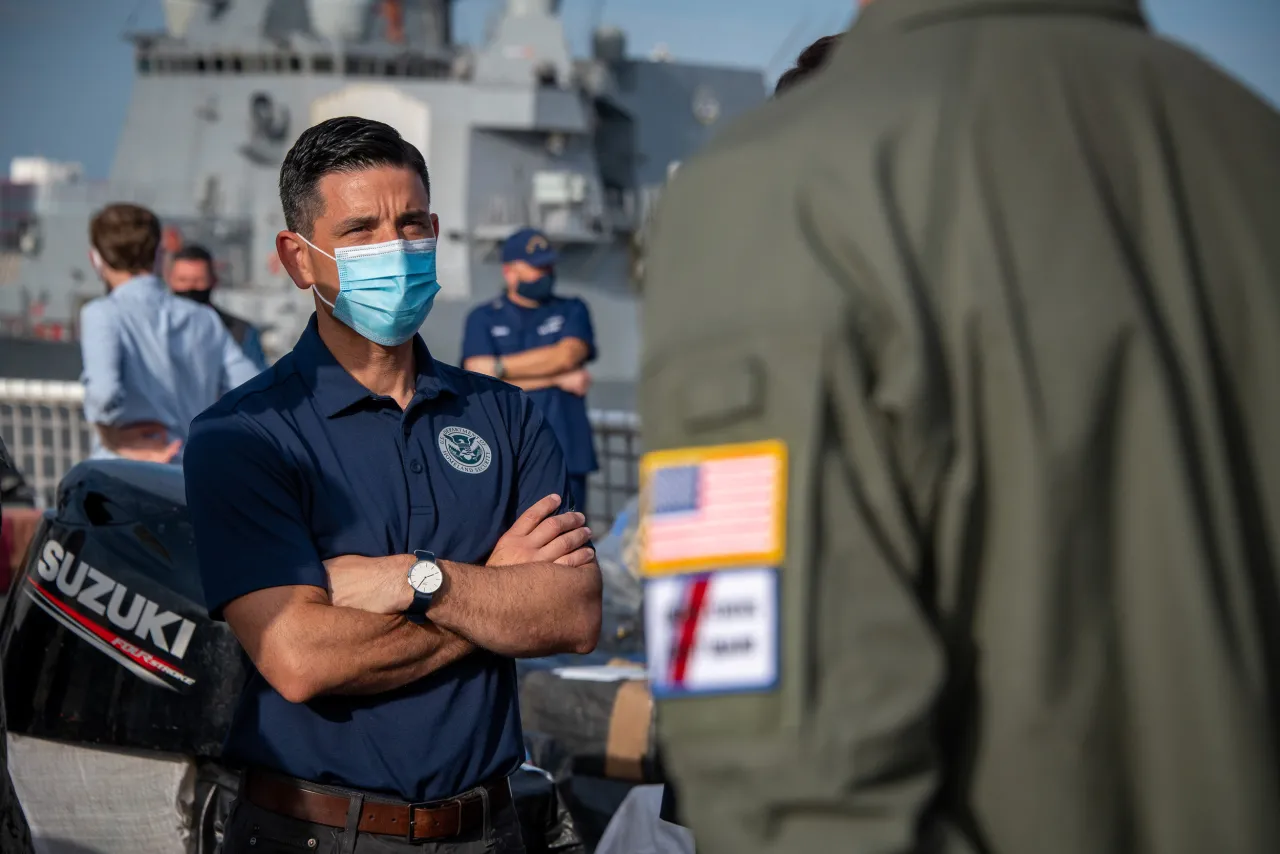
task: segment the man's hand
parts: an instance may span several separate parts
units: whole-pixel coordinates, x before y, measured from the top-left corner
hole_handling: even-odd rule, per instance
[[[552,562],[566,566],[584,566],[594,561],[594,551],[589,545],[591,530],[585,526],[586,518],[583,514],[575,512],[552,516],[562,503],[559,495],[549,495],[532,505],[499,540],[486,563],[489,567]]]
[[[581,368],[559,375],[555,379],[555,383],[558,388],[580,397],[585,397],[591,385],[592,380],[589,372],[585,369]]]
[[[354,555],[343,555],[323,561],[329,577],[330,602],[335,606],[353,608],[377,614],[401,614],[413,603],[413,590],[408,581],[408,573],[416,558],[412,555],[397,555],[380,558],[371,558]]]
[[[434,598],[429,617],[434,624],[464,637],[476,646],[507,657],[530,658],[563,653],[585,654],[595,648],[600,633],[602,584],[584,515],[575,512],[553,515],[561,505],[560,495],[549,495],[536,503],[501,537],[484,567],[440,561],[444,582]]]
[[[160,463],[169,463],[176,457],[182,446],[181,440],[170,440],[167,428],[158,422],[140,422],[132,424],[119,426],[95,425],[105,447],[123,458],[140,461]]]

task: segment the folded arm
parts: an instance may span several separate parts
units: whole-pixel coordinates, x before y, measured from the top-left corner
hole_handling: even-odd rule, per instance
[[[430,623],[419,625],[400,615],[387,615],[333,605],[323,588],[299,585],[259,590],[228,603],[224,611],[227,622],[263,677],[288,701],[301,703],[326,694],[375,694],[400,688],[455,662],[473,650],[475,646],[458,635]]]
[[[517,384],[521,379],[554,377],[578,369],[590,358],[591,351],[589,343],[576,337],[565,337],[556,343],[501,357],[505,372],[504,379]],[[469,356],[464,362],[464,367],[469,370],[490,375],[495,375],[497,356]]]
[[[509,657],[528,658],[564,653],[584,654],[595,649],[601,622],[601,577],[582,513],[551,516],[561,502],[554,494],[534,504],[498,542],[486,566],[438,560],[444,579],[426,615],[431,623],[489,651]],[[408,609],[414,597],[406,576],[416,558],[409,554],[382,558],[345,556],[325,561],[334,603],[386,615]]]
[[[591,385],[592,379],[588,371],[584,368],[579,368],[574,370],[548,377],[520,378],[513,379],[508,377],[504,380],[527,392],[550,388],[557,388],[571,393],[581,397],[585,396]]]
[[[504,380],[527,392],[549,388],[558,388],[563,378],[569,374],[559,374],[554,376],[527,378],[516,378],[504,377]],[[487,373],[484,371],[476,371],[480,373]]]
[[[596,647],[601,621],[601,576],[594,559],[585,565],[572,567],[551,563],[536,563],[511,566],[482,567],[445,561],[440,564],[445,581],[428,614],[432,621],[495,653],[518,658],[530,658],[565,653],[587,654]]]

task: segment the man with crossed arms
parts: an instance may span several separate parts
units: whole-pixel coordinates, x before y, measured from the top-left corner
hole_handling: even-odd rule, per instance
[[[430,212],[430,179],[422,155],[386,124],[350,117],[326,121],[304,132],[285,159],[279,181],[287,228],[277,236],[277,252],[297,287],[313,291],[317,311],[292,352],[196,419],[185,460],[188,495],[208,608],[225,619],[257,668],[244,690],[224,756],[247,767],[238,800],[228,821],[223,851],[297,850],[354,852],[427,851],[454,854],[524,851],[507,778],[524,759],[513,659],[593,650],[600,627],[601,581],[582,514],[557,511],[569,489],[566,468],[555,437],[532,402],[515,387],[438,362],[417,333],[439,289],[435,274],[436,215]]]

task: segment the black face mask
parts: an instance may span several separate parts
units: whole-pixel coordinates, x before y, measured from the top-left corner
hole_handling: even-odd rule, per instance
[[[520,282],[517,286],[517,292],[520,296],[538,303],[544,303],[550,299],[555,283],[555,273],[549,271],[537,279],[529,282]]]
[[[210,304],[211,293],[210,289],[204,290],[191,290],[176,292],[177,295],[205,305]]]

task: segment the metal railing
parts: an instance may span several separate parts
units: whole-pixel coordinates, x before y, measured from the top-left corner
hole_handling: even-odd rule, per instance
[[[640,424],[638,416],[632,412],[592,410],[590,416],[600,469],[589,477],[587,511],[591,524],[601,536],[611,526],[628,501],[639,492],[639,479],[638,464],[641,452],[639,432]]]
[[[54,505],[58,484],[65,473],[90,454],[90,428],[83,416],[83,387],[78,383],[0,378],[0,434],[27,482],[35,490],[38,502],[46,508]]]
[[[83,416],[83,387],[78,383],[0,378],[0,434],[43,508],[54,506],[58,484],[66,472],[90,454],[90,428]],[[638,489],[639,429],[638,417],[628,412],[593,410],[590,414],[601,469],[589,478],[588,515],[597,530],[604,532]]]

